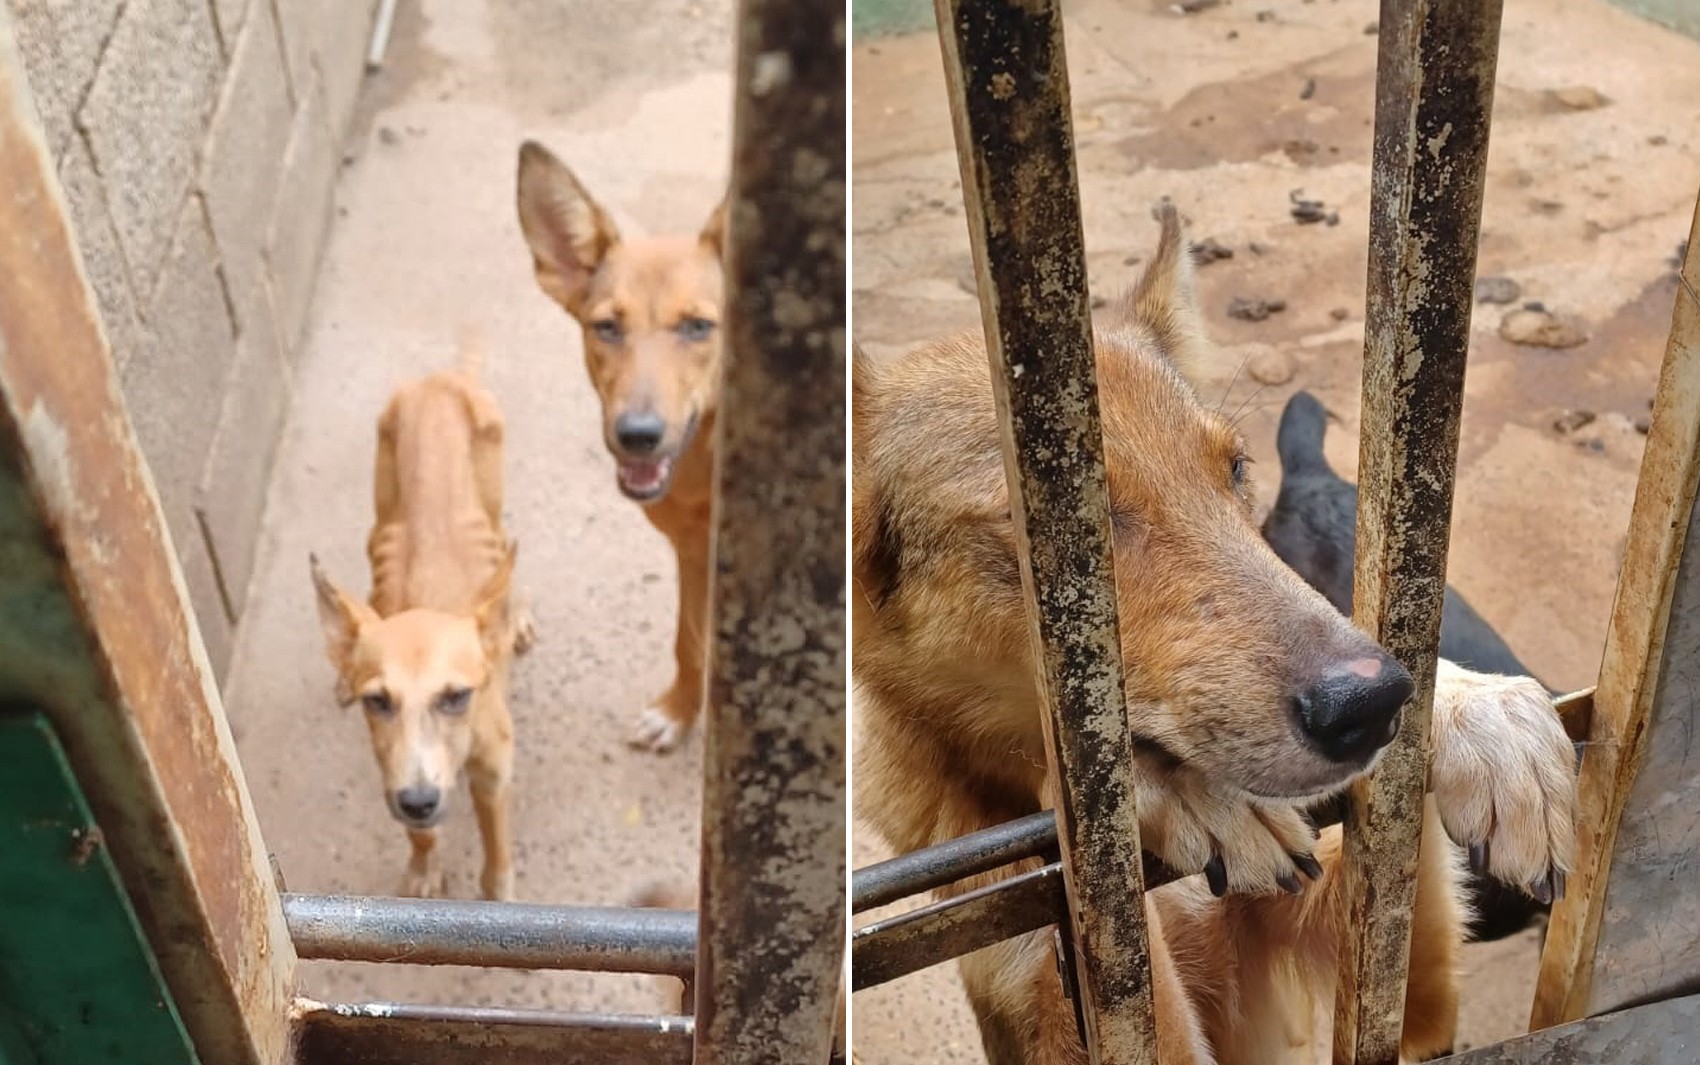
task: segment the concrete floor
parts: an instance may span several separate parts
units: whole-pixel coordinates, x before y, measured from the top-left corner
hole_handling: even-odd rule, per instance
[[[408,843],[386,812],[359,710],[336,707],[308,577],[307,552],[316,551],[339,582],[364,591],[375,420],[396,384],[453,362],[456,327],[475,322],[487,338],[486,380],[507,414],[509,527],[520,543],[519,576],[539,619],[542,643],[515,668],[517,889],[520,900],[622,905],[651,880],[694,884],[699,816],[700,741],[663,760],[629,751],[623,744],[638,710],[670,680],[674,603],[672,554],[634,506],[618,494],[573,326],[536,288],[512,207],[516,148],[526,136],[547,142],[629,228],[696,230],[722,193],[729,164],[730,3],[661,0],[634,21],[603,5],[506,0],[428,0],[403,4],[387,67],[367,85],[367,116],[350,145],[306,346],[296,366],[294,408],[280,452],[250,606],[232,669],[227,703],[263,829],[292,891],[391,893],[399,883]],[[654,1011],[667,988],[649,979],[317,963],[306,966],[305,992],[322,999]],[[474,897],[480,856],[464,785],[443,828],[450,894]]]
[[[1591,684],[1597,670],[1642,444],[1633,422],[1647,413],[1673,305],[1672,253],[1688,232],[1700,170],[1690,147],[1700,141],[1700,44],[1595,0],[1521,0],[1506,5],[1479,273],[1512,277],[1527,299],[1580,319],[1590,341],[1565,351],[1513,346],[1496,334],[1507,307],[1477,306],[1461,448],[1450,577],[1549,685],[1567,690]],[[1298,386],[1314,391],[1341,419],[1328,438],[1328,455],[1344,476],[1355,476],[1375,46],[1373,0],[1257,0],[1178,16],[1167,0],[1073,0],[1068,6],[1068,44],[1092,292],[1105,296],[1133,282],[1156,237],[1150,206],[1166,194],[1190,220],[1195,238],[1213,237],[1235,254],[1200,270],[1201,296],[1221,358],[1201,370],[1204,395],[1243,413],[1261,499],[1272,502],[1279,484],[1273,432],[1285,399]],[[891,352],[979,320],[937,41],[925,34],[858,41],[853,53],[853,332],[870,353]],[[855,996],[855,1040],[865,1062],[974,1063],[984,1059],[954,971],[943,967]],[[1539,943],[1533,934],[1469,949],[1459,1047],[1505,1038],[1526,1025]],[[1339,225],[1298,226],[1289,215],[1289,193],[1299,189],[1339,213]],[[1239,296],[1286,300],[1287,309],[1256,325],[1226,318],[1228,301]],[[1291,381],[1266,387],[1238,369],[1252,354],[1291,367]],[[1595,412],[1598,420],[1571,435],[1554,431],[1554,418],[1571,407]],[[875,834],[857,825],[855,866],[888,856]],[[1591,87],[1606,99],[1566,94],[1592,107],[1572,109],[1553,92]]]

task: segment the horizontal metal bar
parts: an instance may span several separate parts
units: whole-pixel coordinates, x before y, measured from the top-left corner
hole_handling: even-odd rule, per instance
[[[480,1008],[435,1007],[384,1003],[328,1005],[297,1000],[294,1016],[297,1065],[484,1065],[498,1061],[505,1065],[557,1065],[562,1062],[594,1061],[601,1065],[690,1065],[694,1024],[689,1016],[644,1017]]]
[[[1058,922],[1067,909],[1060,862],[1039,868],[854,931],[852,938],[852,990],[863,990]]]
[[[694,971],[698,916],[692,911],[564,906],[475,901],[354,896],[285,895],[283,902],[288,929],[301,958],[390,963],[645,973],[690,977]]]
[[[1027,858],[1042,857],[1056,860],[1057,836],[1054,812],[1046,810],[994,827],[972,833],[857,870],[852,877],[852,913],[859,913]]]

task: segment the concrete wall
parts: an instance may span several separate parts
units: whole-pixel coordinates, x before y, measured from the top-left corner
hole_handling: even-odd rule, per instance
[[[101,307],[135,430],[148,459],[210,656],[222,678],[246,597],[272,459],[290,401],[292,357],[302,334],[329,217],[343,136],[352,122],[376,0],[7,0],[44,129],[54,152],[92,285]]]

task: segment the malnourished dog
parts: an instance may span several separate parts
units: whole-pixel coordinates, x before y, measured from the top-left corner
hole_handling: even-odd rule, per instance
[[[511,658],[528,649],[535,638],[530,618],[509,604],[515,548],[502,529],[504,420],[493,398],[477,384],[471,362],[460,372],[441,372],[399,388],[379,421],[374,493],[376,520],[368,541],[373,588],[368,605],[335,587],[313,558],[312,573],[329,656],[336,671],[339,703],[363,706],[390,811],[406,828],[413,848],[401,894],[426,897],[439,889],[432,859],[438,828],[463,766],[466,770],[486,856],[480,884],[485,898],[507,900],[514,890],[507,802],[514,740],[506,693]]]
[[[1328,415],[1320,401],[1302,389],[1289,399],[1278,426],[1277,449],[1283,477],[1276,501],[1261,530],[1274,552],[1343,613],[1351,615],[1354,578],[1357,488],[1337,475],[1327,461],[1323,447]],[[1440,656],[1464,668],[1509,676],[1534,676],[1500,636],[1451,585],[1446,586],[1439,644]],[[1467,884],[1472,913],[1468,931],[1472,940],[1497,940],[1520,931],[1549,907],[1473,869]]]
[[[535,141],[520,147],[517,198],[520,224],[532,253],[538,285],[581,325],[586,366],[603,407],[603,440],[616,461],[617,485],[626,496],[644,505],[644,514],[669,541],[677,557],[679,604],[675,644],[676,672],[669,689],[641,713],[633,743],[659,752],[671,749],[693,727],[703,699],[714,462],[714,423],[721,373],[720,317],[724,205],[715,210],[701,233],[660,238],[625,238],[569,169]]]
[[[1130,295],[1107,309],[1095,333],[1129,716],[1143,772],[1138,798],[1144,844],[1178,871],[1207,873],[1147,895],[1161,1061],[1264,1064],[1288,1059],[1312,1039],[1310,1003],[1332,999],[1344,912],[1338,829],[1314,836],[1302,810],[1367,770],[1394,733],[1412,678],[1273,555],[1254,527],[1243,445],[1225,418],[1201,405],[1179,370],[1205,350],[1180,223],[1168,210],[1153,264]],[[894,847],[907,852],[1054,804],[985,347],[965,334],[884,363],[857,358],[853,407],[854,666],[862,707],[857,802]],[[1432,725],[1435,753],[1419,877],[1403,1050],[1417,1058],[1449,1047],[1458,1010],[1455,965],[1463,918],[1456,841],[1481,848],[1496,876],[1551,896],[1572,864],[1574,785],[1570,747],[1546,694],[1534,681],[1473,674],[1441,663]],[[1046,931],[1003,943],[961,959],[962,972],[992,1065],[1085,1061]]]

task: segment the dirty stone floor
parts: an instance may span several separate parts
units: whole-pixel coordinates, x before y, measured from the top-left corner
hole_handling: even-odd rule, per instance
[[[267,511],[267,534],[228,686],[228,708],[263,830],[291,891],[392,893],[408,855],[404,832],[388,817],[359,710],[336,707],[307,570],[311,550],[345,586],[365,591],[375,420],[394,386],[453,362],[456,328],[472,322],[486,337],[485,378],[507,415],[508,526],[520,544],[518,575],[539,617],[541,644],[515,667],[517,892],[520,900],[622,905],[651,881],[694,885],[701,763],[699,739],[664,760],[628,751],[623,743],[637,711],[670,680],[674,584],[672,557],[663,540],[617,491],[574,327],[536,288],[512,207],[516,151],[524,137],[539,137],[569,163],[625,227],[695,231],[719,198],[729,165],[730,11],[728,0],[659,0],[642,20],[619,18],[603,6],[532,0],[430,0],[402,5],[386,68],[368,79],[365,119],[348,144],[337,209]],[[310,962],[304,988],[314,998],[653,1012],[669,990],[657,979]],[[464,784],[442,831],[450,894],[474,898],[481,852]]]
[[[1520,291],[1511,305],[1477,305],[1464,416],[1450,578],[1551,687],[1588,686],[1596,672],[1643,441],[1634,424],[1647,414],[1674,299],[1673,251],[1688,232],[1700,170],[1690,146],[1700,141],[1700,45],[1595,0],[1521,0],[1506,7],[1478,273],[1512,279]],[[1297,387],[1313,390],[1338,417],[1327,450],[1340,473],[1355,479],[1375,49],[1373,0],[1264,0],[1228,3],[1182,17],[1167,0],[1075,0],[1067,6],[1069,55],[1092,292],[1104,296],[1132,283],[1156,240],[1151,205],[1168,195],[1190,221],[1195,239],[1212,238],[1233,252],[1200,270],[1200,293],[1220,358],[1200,369],[1205,397],[1243,415],[1261,498],[1272,502],[1279,482],[1273,435],[1283,402]],[[873,355],[902,350],[941,332],[980,324],[938,48],[925,34],[858,41],[853,54],[853,330]],[[856,996],[855,1039],[864,1062],[979,1063],[978,1039],[953,971],[939,968]],[[1533,935],[1469,950],[1459,1048],[1507,1037],[1526,1025],[1539,943]],[[1502,317],[1535,300],[1588,338],[1566,350],[1515,345],[1498,335]],[[1286,308],[1257,323],[1226,317],[1233,298],[1284,301]],[[1339,220],[1300,226],[1289,212],[1297,189]],[[876,836],[857,825],[856,866],[888,856]],[[1597,416],[1574,432],[1555,431],[1554,421],[1573,409]]]

